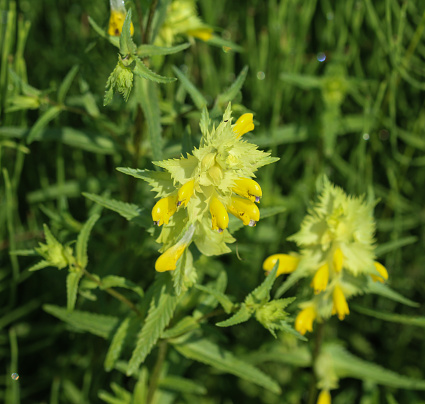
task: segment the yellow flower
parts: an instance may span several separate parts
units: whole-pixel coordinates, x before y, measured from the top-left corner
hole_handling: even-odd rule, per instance
[[[378,262],[375,261],[374,264],[375,268],[379,273],[381,275],[371,275],[372,280],[376,282],[377,281],[384,283],[384,281],[388,279],[388,273],[386,269],[383,265]]]
[[[262,196],[262,191],[260,185],[255,181],[249,178],[241,178],[235,181],[235,185],[232,189],[232,191],[243,197],[247,198],[253,202],[259,203]]]
[[[326,289],[328,283],[329,277],[329,267],[327,263],[326,263],[320,267],[316,272],[315,276],[313,278],[311,285],[314,289],[314,293],[317,294]]]
[[[180,206],[182,203],[186,207],[192,195],[193,195],[194,187],[195,180],[191,180],[187,182],[178,190],[177,206]]]
[[[108,34],[112,36],[120,36],[121,34],[126,15],[126,11],[124,5],[123,5],[117,9],[112,8],[117,5],[113,4],[118,2],[114,1],[111,1],[111,12],[109,22],[108,30]],[[133,35],[134,29],[133,23],[131,23],[130,28],[130,34]]]
[[[186,31],[187,36],[191,36],[202,40],[203,41],[207,41],[211,39],[213,35],[213,29],[209,28],[201,28],[197,29],[194,29]]]
[[[238,138],[248,132],[252,131],[254,128],[253,118],[253,114],[251,113],[246,113],[239,117],[235,124],[233,128],[233,130],[237,135]]]
[[[337,314],[339,319],[340,320],[344,320],[345,316],[349,314],[350,313],[348,305],[346,299],[342,290],[340,286],[336,285],[333,292],[333,303],[332,314]]]
[[[176,202],[178,197],[170,195],[170,196],[160,199],[154,206],[152,210],[152,217],[154,224],[160,226],[163,224],[168,224],[170,218],[176,211],[177,207]]]
[[[243,221],[244,225],[248,225],[252,227],[256,225],[260,218],[260,213],[257,205],[249,200],[243,198],[231,196],[231,203],[228,207],[229,212]]]
[[[315,306],[309,306],[305,308],[297,315],[295,322],[295,328],[300,334],[304,335],[307,331],[312,332],[313,328],[313,323],[316,317],[317,317],[317,313],[314,307]]]
[[[220,233],[228,227],[229,217],[225,207],[219,199],[213,196],[210,203],[210,211],[212,219],[212,230],[216,230]]]
[[[318,397],[317,404],[331,404],[331,395],[329,391],[327,390],[322,390],[319,395]]]
[[[342,270],[343,266],[344,258],[344,256],[340,248],[337,248],[334,253],[333,258],[333,269],[338,273]]]
[[[299,260],[299,258],[295,256],[286,254],[275,254],[268,257],[263,263],[263,269],[268,272],[272,270],[278,259],[279,261],[279,266],[277,271],[276,276],[283,274],[287,274],[293,272],[297,267]]]

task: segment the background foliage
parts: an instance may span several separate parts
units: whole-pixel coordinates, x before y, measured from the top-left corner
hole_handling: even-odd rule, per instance
[[[66,272],[47,269],[33,273],[27,270],[38,261],[28,252],[43,242],[43,222],[64,243],[76,240],[91,215],[102,214],[90,233],[88,270],[117,287],[116,275],[132,281],[121,292],[144,313],[148,308],[141,297],[155,279],[154,263],[159,249],[151,235],[133,222],[151,220],[129,208],[130,222],[93,202],[97,195],[135,204],[149,212],[154,202],[147,184],[118,172],[115,167],[152,168],[152,159],[176,157],[196,144],[202,99],[210,107],[248,65],[245,85],[232,104],[236,115],[248,108],[255,113],[256,130],[246,137],[281,160],[259,171],[258,177],[264,193],[261,207],[281,206],[286,212],[260,221],[255,229],[239,229],[232,253],[218,258],[194,257],[202,285],[214,281],[224,269],[228,279],[226,292],[240,302],[265,279],[261,266],[266,255],[295,248],[285,238],[296,232],[314,194],[316,181],[323,173],[351,194],[364,194],[380,199],[375,210],[379,259],[389,270],[391,287],[413,301],[422,303],[425,286],[423,179],[425,160],[425,83],[425,3],[420,1],[380,0],[350,0],[342,2],[308,0],[229,2],[200,1],[198,14],[221,37],[244,48],[239,53],[192,39],[190,48],[169,56],[155,56],[149,61],[151,69],[166,77],[180,77],[175,82],[132,92],[127,105],[119,95],[103,108],[105,82],[116,64],[118,50],[92,30],[88,16],[105,29],[110,14],[107,1],[1,1],[0,156],[2,183],[0,190],[0,354],[2,358],[0,400],[9,403],[73,403],[100,402],[127,402],[125,389],[142,395],[148,370],[154,372],[157,355],[168,355],[172,375],[185,377],[187,385],[172,377],[161,379],[155,402],[256,403],[279,403],[278,388],[266,381],[267,389],[187,358],[197,359],[200,350],[213,351],[209,340],[197,345],[175,343],[173,348],[160,342],[135,378],[126,376],[110,347],[114,329],[138,331],[137,324],[121,322],[130,309],[95,287],[96,278],[83,280],[75,309],[111,316],[110,329],[98,329],[94,318],[86,318],[87,329],[96,328],[97,336],[83,332],[66,319]],[[386,321],[367,309],[423,317],[423,305],[415,309],[374,295],[356,298],[357,306],[342,324],[334,317],[326,331],[328,339],[339,339],[357,356],[416,379],[425,379],[423,321]],[[305,400],[311,375],[299,359],[288,354],[295,341],[287,334],[279,334],[277,340],[255,320],[223,330],[214,324],[229,317],[224,312],[202,323],[214,342],[261,369],[278,383],[288,404]],[[419,403],[422,392],[380,387],[372,382],[344,378],[334,403]],[[161,116],[160,143],[152,143],[150,120],[138,112],[144,100],[156,101]],[[185,76],[201,91],[198,98],[188,94]],[[147,10],[150,1],[133,1],[134,11]],[[140,44],[140,27],[136,16],[134,40]],[[194,299],[183,302],[186,310],[196,309]],[[9,377],[15,370],[21,375],[18,383]],[[295,287],[287,296],[303,296]],[[12,254],[15,250],[27,251],[27,256]],[[173,325],[184,316],[181,310]]]

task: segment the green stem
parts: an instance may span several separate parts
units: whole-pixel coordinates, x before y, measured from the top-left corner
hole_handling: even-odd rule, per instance
[[[152,375],[149,386],[146,403],[151,404],[157,387],[161,371],[162,365],[166,357],[167,348],[168,346],[166,341],[160,341],[159,344],[159,350],[155,366],[153,370]]]
[[[314,370],[316,361],[320,351],[323,340],[325,323],[319,323],[317,329],[315,337],[315,343],[312,356],[312,376],[309,388],[309,391],[307,403],[310,404],[314,404],[316,399],[317,393],[317,379]]]
[[[144,32],[143,40],[142,42],[146,44],[149,43],[149,36],[153,19],[154,14],[157,7],[158,1],[159,0],[152,0],[152,2],[149,11],[148,19],[146,27],[146,29]]]
[[[84,275],[94,282],[107,293],[119,300],[128,306],[140,317],[141,317],[141,313],[133,303],[120,293],[115,290],[111,288],[104,288],[103,285],[102,281],[98,279],[92,274],[85,269],[83,271]]]

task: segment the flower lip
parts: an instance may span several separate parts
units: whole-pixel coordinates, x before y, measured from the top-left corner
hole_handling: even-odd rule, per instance
[[[237,135],[238,138],[248,132],[252,131],[254,128],[253,118],[253,114],[251,113],[246,113],[239,117],[235,124],[233,128],[233,130]]]
[[[243,221],[244,225],[248,225],[252,227],[256,225],[260,218],[260,212],[256,204],[249,200],[239,197],[231,196],[231,203],[228,207],[228,211],[232,214],[238,218]]]
[[[229,219],[228,213],[227,213],[226,209],[223,204],[218,198],[214,196],[211,200],[209,205],[210,209],[212,225],[212,230],[216,230],[220,233],[228,227]]]
[[[171,216],[175,213],[177,208],[176,203],[176,196],[170,195],[159,200],[154,206],[152,210],[152,217],[154,224],[160,226],[165,223],[168,224]]]
[[[182,185],[178,191],[177,200],[177,207],[181,206],[183,203],[185,207],[186,207],[189,201],[193,194],[194,190],[194,188],[195,180],[191,180]]]
[[[262,196],[262,191],[260,185],[255,181],[250,178],[240,178],[234,181],[235,185],[232,189],[233,192],[254,202],[259,203]]]

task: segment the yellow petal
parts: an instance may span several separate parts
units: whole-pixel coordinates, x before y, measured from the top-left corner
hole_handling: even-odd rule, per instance
[[[123,25],[125,20],[126,14],[124,11],[111,10],[108,29],[108,34],[112,36],[120,36],[121,34]],[[134,27],[132,22],[130,28],[130,34],[133,35],[134,31]]]
[[[209,28],[201,28],[197,29],[194,29],[186,31],[187,36],[191,36],[202,40],[203,41],[207,41],[211,39],[213,35],[213,29]]]
[[[233,128],[233,133],[234,131],[237,135],[238,138],[248,132],[252,131],[254,128],[253,118],[253,114],[251,113],[246,113],[241,116],[236,122]]]
[[[177,199],[176,196],[169,196],[159,200],[154,206],[152,210],[152,218],[155,224],[159,226],[163,224],[168,224],[170,218],[176,211],[177,207],[176,203]]]
[[[380,276],[378,275],[371,275],[372,280],[376,282],[377,281],[381,282],[382,283],[386,280],[388,279],[388,273],[386,269],[383,265],[378,262],[375,261],[374,264],[375,267],[378,272],[379,272]]]
[[[326,263],[320,267],[316,272],[316,273],[313,278],[311,285],[314,289],[314,293],[317,294],[326,289],[328,283],[329,275],[329,267],[327,263]]]
[[[191,180],[187,182],[178,190],[177,205],[179,207],[182,203],[186,207],[189,201],[193,194],[195,180]]]
[[[342,270],[343,266],[344,258],[344,256],[340,248],[337,248],[334,253],[333,258],[333,269],[338,273]]]
[[[332,314],[337,314],[339,319],[340,320],[342,320],[346,317],[344,316],[350,313],[348,305],[346,299],[342,290],[340,286],[336,285],[333,292],[333,303]]]
[[[187,246],[185,243],[181,245],[176,245],[170,248],[160,255],[156,261],[155,266],[155,270],[159,272],[171,271],[176,269],[176,265],[178,260],[181,256]]]
[[[235,216],[243,221],[244,225],[248,225],[252,227],[256,225],[260,218],[260,213],[257,205],[249,200],[243,198],[232,196],[231,199],[231,203],[228,207],[228,211]]]
[[[300,311],[296,318],[295,323],[295,328],[300,334],[304,335],[307,331],[312,332],[313,328],[313,323],[317,315],[315,308],[313,306],[309,306],[304,309]]]
[[[331,395],[329,391],[327,390],[322,390],[319,395],[318,397],[317,404],[331,404]]]
[[[229,217],[225,207],[219,199],[214,196],[211,200],[209,207],[212,219],[212,229],[221,232],[228,227]]]
[[[247,198],[253,202],[259,203],[260,199],[262,196],[262,191],[260,185],[255,181],[249,178],[241,178],[235,181],[235,185],[232,189],[232,191],[243,197]]]
[[[299,261],[298,257],[287,254],[275,254],[268,257],[263,263],[263,269],[268,272],[272,270],[278,259],[279,261],[279,266],[276,275],[277,276],[284,274],[292,273],[297,267]]]

